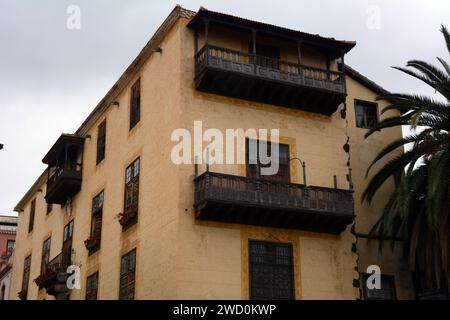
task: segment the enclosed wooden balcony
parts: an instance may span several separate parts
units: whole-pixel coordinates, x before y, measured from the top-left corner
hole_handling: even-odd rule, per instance
[[[238,98],[328,115],[333,114],[341,103],[345,102],[346,94],[345,77],[343,72],[327,70],[289,62],[254,54],[247,53],[210,45],[206,45],[195,55],[195,67],[196,73],[195,78],[197,90]]]
[[[201,8],[188,24],[188,28],[194,30],[195,68],[195,84],[197,90],[215,94],[307,111],[329,116],[335,112],[341,103],[345,102],[346,94],[345,69],[339,66],[344,66],[344,56],[355,46],[355,42],[343,41],[254,21]]]
[[[58,204],[63,205],[80,190],[82,179],[82,168],[81,157],[84,141],[83,137],[72,135],[62,135],[48,153],[43,160],[44,163],[48,165],[48,173],[47,188],[45,198],[47,203]]]
[[[338,189],[318,187],[287,183],[278,183],[219,173],[207,172],[194,179],[195,189],[195,196],[194,203],[197,219],[220,222],[303,230],[335,234],[341,234],[354,219],[354,204],[352,191]]]

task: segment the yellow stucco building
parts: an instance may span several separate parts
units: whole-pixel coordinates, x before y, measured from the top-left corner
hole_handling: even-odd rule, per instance
[[[384,130],[365,140],[364,133],[382,117],[380,110],[388,103],[374,98],[385,90],[344,64],[344,56],[355,44],[244,19],[203,9],[193,12],[177,6],[118,81],[75,133],[62,135],[43,159],[49,167],[16,206],[19,217],[12,286],[12,298],[33,299],[199,299],[310,299],[413,298],[411,275],[397,252],[378,254],[377,243],[368,243],[365,236],[379,215],[391,189],[387,185],[371,207],[361,204],[360,197],[366,182],[365,169],[385,143],[403,135],[399,129]],[[202,130],[244,130],[244,143],[236,144],[234,151],[245,154],[245,163],[176,164],[173,160],[173,134],[178,129],[186,129],[194,136],[194,123],[202,123]],[[278,174],[271,176],[260,176],[264,163],[249,147],[251,141],[268,139],[262,135],[250,136],[248,129],[279,129],[279,144],[268,144],[272,149],[278,145],[280,154]],[[380,265],[385,287],[374,295],[365,291],[363,277],[369,265]],[[66,290],[64,273],[67,265],[79,265],[82,288]]]

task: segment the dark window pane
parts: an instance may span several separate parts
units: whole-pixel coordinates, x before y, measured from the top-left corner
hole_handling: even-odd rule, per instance
[[[97,300],[98,286],[98,271],[87,278],[86,285],[86,300]]]
[[[35,211],[36,207],[36,199],[33,199],[31,203],[30,212],[29,221],[28,232],[31,232],[33,230],[34,226]]]
[[[121,260],[120,281],[120,285],[119,300],[134,300],[135,282],[135,272],[136,254],[136,250],[134,250],[123,256]]]
[[[140,103],[141,105],[140,96],[140,80],[137,80],[135,84],[133,86],[131,90],[130,109],[130,131],[140,120]]]
[[[106,120],[105,120],[99,125],[98,129],[97,142],[97,158],[96,163],[98,164],[105,158],[106,142]]]
[[[359,101],[355,101],[355,108],[356,126],[362,128],[372,128],[377,125],[378,119],[377,108],[377,104],[369,102]]]
[[[249,243],[249,256],[250,267],[249,271],[250,285],[250,299],[257,300],[284,300],[295,299],[295,294],[294,273],[292,245],[283,243],[275,243],[263,241],[257,241],[251,240]]]

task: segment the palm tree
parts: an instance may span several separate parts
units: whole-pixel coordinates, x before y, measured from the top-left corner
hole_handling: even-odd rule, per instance
[[[449,232],[450,224],[450,82],[450,66],[443,58],[437,58],[441,66],[440,68],[426,62],[415,60],[409,61],[406,68],[395,67],[399,70],[426,83],[444,98],[438,100],[426,96],[411,94],[383,94],[376,99],[389,101],[389,105],[382,111],[397,110],[399,114],[383,120],[366,134],[366,138],[379,130],[391,127],[410,126],[413,133],[390,143],[377,155],[367,170],[366,178],[374,165],[399,148],[411,144],[412,148],[387,162],[374,174],[362,195],[362,200],[370,204],[380,187],[390,178],[394,178],[395,189],[386,204],[380,218],[371,230],[370,235],[380,240],[380,251],[385,241],[390,241],[393,248],[397,244],[396,240],[400,239],[411,268],[416,274],[420,274],[437,285],[450,283],[450,236]],[[450,54],[450,34],[443,25],[441,31],[444,36],[447,47]],[[425,129],[417,130],[419,126]]]

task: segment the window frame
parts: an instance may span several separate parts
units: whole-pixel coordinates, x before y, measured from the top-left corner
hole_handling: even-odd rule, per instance
[[[29,282],[30,278],[31,264],[32,255],[30,253],[29,255],[25,257],[24,262],[23,268],[22,283],[21,287],[22,291],[24,291],[28,292]]]
[[[130,131],[140,122],[141,118],[141,78],[138,78],[133,84],[131,87],[130,92],[130,104],[129,125],[129,129]]]
[[[141,163],[141,157],[138,157],[128,165],[125,170],[124,200],[123,209],[125,214],[133,214],[134,216],[123,226],[123,230],[125,230],[137,223],[139,214],[140,183]]]
[[[279,242],[263,240],[253,239],[248,239],[248,274],[249,296],[249,300],[257,300],[261,299],[278,300],[282,299],[287,300],[296,300],[296,289],[295,272],[294,249],[294,244],[287,242]],[[290,254],[288,257],[290,260],[286,266],[282,266],[279,262],[280,267],[278,268],[283,268],[287,270],[291,273],[290,276],[291,288],[290,292],[288,297],[261,297],[255,296],[255,293],[253,293],[253,288],[257,286],[253,282],[253,275],[255,264],[263,265],[265,264],[273,269],[274,265],[273,263],[263,262],[253,262],[257,258],[252,256],[252,244],[260,244],[266,246],[271,246],[275,252],[277,248],[282,247],[289,248]],[[266,258],[266,259],[270,258],[269,254]],[[279,257],[275,256],[275,260]]]
[[[29,220],[28,229],[28,233],[30,233],[33,231],[34,227],[34,222],[36,210],[36,198],[35,198],[31,201],[30,206]]]
[[[99,278],[99,272],[97,271],[88,276],[86,279],[86,285],[85,300],[98,300],[98,296]],[[90,284],[93,284],[89,281],[92,280],[94,278],[95,280],[95,286],[91,287]]]
[[[49,262],[50,262],[51,244],[51,236],[44,240],[43,242],[41,256],[41,265],[40,274],[46,273],[45,272],[47,267]]]
[[[97,129],[97,137],[96,158],[96,165],[98,165],[105,159],[106,155],[106,148],[107,122],[105,118],[98,126]]]
[[[136,268],[137,252],[136,247],[127,253],[121,256],[120,265],[119,290],[119,300],[135,300],[136,278]],[[129,266],[130,262],[133,262],[133,269],[130,269]],[[126,271],[123,270],[125,263],[126,265]],[[126,261],[127,258],[130,261]],[[133,259],[130,258],[133,256]],[[126,283],[123,282],[126,281]],[[132,287],[132,289],[129,288]]]
[[[382,274],[380,275],[381,279],[381,283],[384,280],[382,279],[389,280],[391,292],[392,294],[392,299],[384,298],[379,298],[369,297],[368,294],[368,289],[366,285],[367,279],[372,274],[365,273],[361,273],[361,286],[362,296],[364,300],[380,300],[393,301],[397,300],[397,292],[395,280],[395,276],[393,275]]]
[[[379,108],[378,103],[371,101],[364,100],[358,99],[354,99],[355,120],[355,125],[357,128],[366,129],[371,129],[375,127],[379,122]],[[376,116],[375,119],[375,123],[373,127],[369,126],[368,127],[367,114],[366,110],[369,105],[370,105],[375,108],[375,112]],[[359,126],[358,124],[357,115],[357,106],[362,107],[363,107],[364,112],[362,113],[364,114],[363,125]]]
[[[10,256],[15,247],[15,245],[16,241],[12,239],[8,239],[6,242],[6,251],[5,251],[8,256]],[[13,243],[12,248],[13,249],[9,250],[10,244],[11,243]]]
[[[93,248],[89,249],[89,256],[100,250],[101,246],[102,231],[103,219],[103,210],[105,198],[105,190],[101,190],[92,200],[91,215],[90,234],[90,238],[94,238],[94,237],[98,239],[98,243]]]

